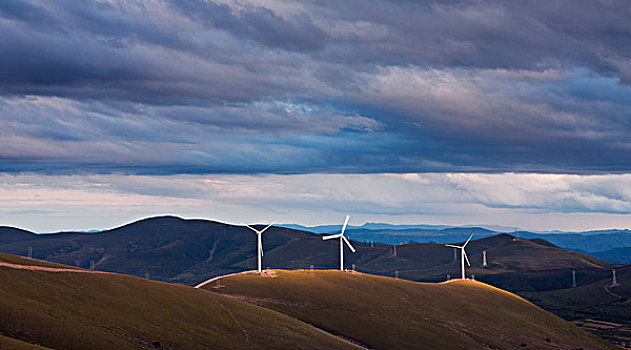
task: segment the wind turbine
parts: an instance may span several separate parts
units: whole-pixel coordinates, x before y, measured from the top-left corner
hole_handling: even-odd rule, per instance
[[[467,241],[465,242],[463,246],[459,246],[446,244],[446,246],[461,249],[461,266],[462,278],[464,281],[465,277],[465,259],[466,261],[468,266],[471,266],[465,251],[465,248],[468,243],[471,239],[473,235],[472,233],[471,235]]]
[[[331,235],[322,237],[323,240],[326,240],[338,238],[340,239],[340,270],[343,271],[344,269],[344,260],[343,256],[344,250],[343,251],[344,245],[345,242],[353,253],[356,252],[356,251],[350,243],[349,241],[344,235],[345,230],[349,220],[350,216],[348,213],[347,215],[341,231],[339,234]]]
[[[258,272],[261,273],[261,262],[263,254],[262,241],[262,233],[272,226],[276,222],[273,222],[263,229],[259,231],[252,227],[246,224],[242,224],[247,227],[256,233],[258,237],[258,248],[257,252],[258,260]]]

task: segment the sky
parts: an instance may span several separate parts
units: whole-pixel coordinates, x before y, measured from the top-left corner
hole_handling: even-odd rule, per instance
[[[631,3],[625,0],[485,1],[286,1],[220,0],[53,1],[3,0],[0,5],[0,224],[40,231],[111,228],[143,217],[167,214],[236,223],[277,221],[310,225],[341,222],[348,211],[353,225],[368,222],[450,224],[498,224],[534,230],[580,230],[604,228],[631,228],[631,26]]]

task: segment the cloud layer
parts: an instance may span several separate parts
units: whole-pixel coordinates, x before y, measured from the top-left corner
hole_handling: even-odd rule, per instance
[[[279,221],[312,225],[337,223],[350,211],[353,225],[368,222],[419,223],[460,225],[469,224],[498,224],[534,230],[562,229],[577,230],[604,228],[629,228],[629,214],[631,210],[631,175],[564,175],[504,173],[498,174],[447,173],[369,174],[238,175],[172,175],[166,176],[113,174],[103,175],[44,175],[32,173],[18,175],[0,174],[0,223],[46,232],[58,230],[108,228],[149,216],[171,214],[185,217],[204,218],[234,223]]]
[[[466,171],[485,172],[622,173],[631,171],[631,31],[631,5],[626,1],[453,1],[305,1],[299,2],[234,0],[49,2],[8,0],[0,3],[0,163],[0,172],[176,174],[215,173],[345,173]]]

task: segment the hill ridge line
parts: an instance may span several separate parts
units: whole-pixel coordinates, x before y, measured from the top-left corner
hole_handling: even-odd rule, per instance
[[[76,269],[47,267],[34,265],[25,265],[15,264],[4,262],[0,262],[0,267],[4,267],[8,268],[24,270],[40,271],[49,272],[69,272],[82,273],[103,274],[115,274],[109,272],[93,270]]]
[[[198,284],[193,287],[197,289],[202,287],[217,280],[227,277],[235,276],[236,275],[254,273],[259,273],[255,270],[249,270],[245,271],[238,272],[222,275],[216,276]]]

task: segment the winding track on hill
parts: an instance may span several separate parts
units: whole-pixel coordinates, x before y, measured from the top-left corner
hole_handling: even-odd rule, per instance
[[[621,296],[611,291],[610,288],[616,286],[614,285],[605,285],[604,288],[605,292],[619,299],[624,299]]]
[[[37,271],[54,272],[69,272],[80,273],[103,274],[113,274],[109,272],[91,270],[78,269],[58,268],[48,267],[33,265],[24,265],[8,263],[4,262],[0,262],[0,267],[3,267],[16,269]]]
[[[212,278],[198,284],[193,287],[196,288],[200,288],[214,281],[224,278],[237,275],[243,274],[254,273],[258,273],[258,271],[254,270],[248,270],[246,271],[238,272],[217,276]]]

